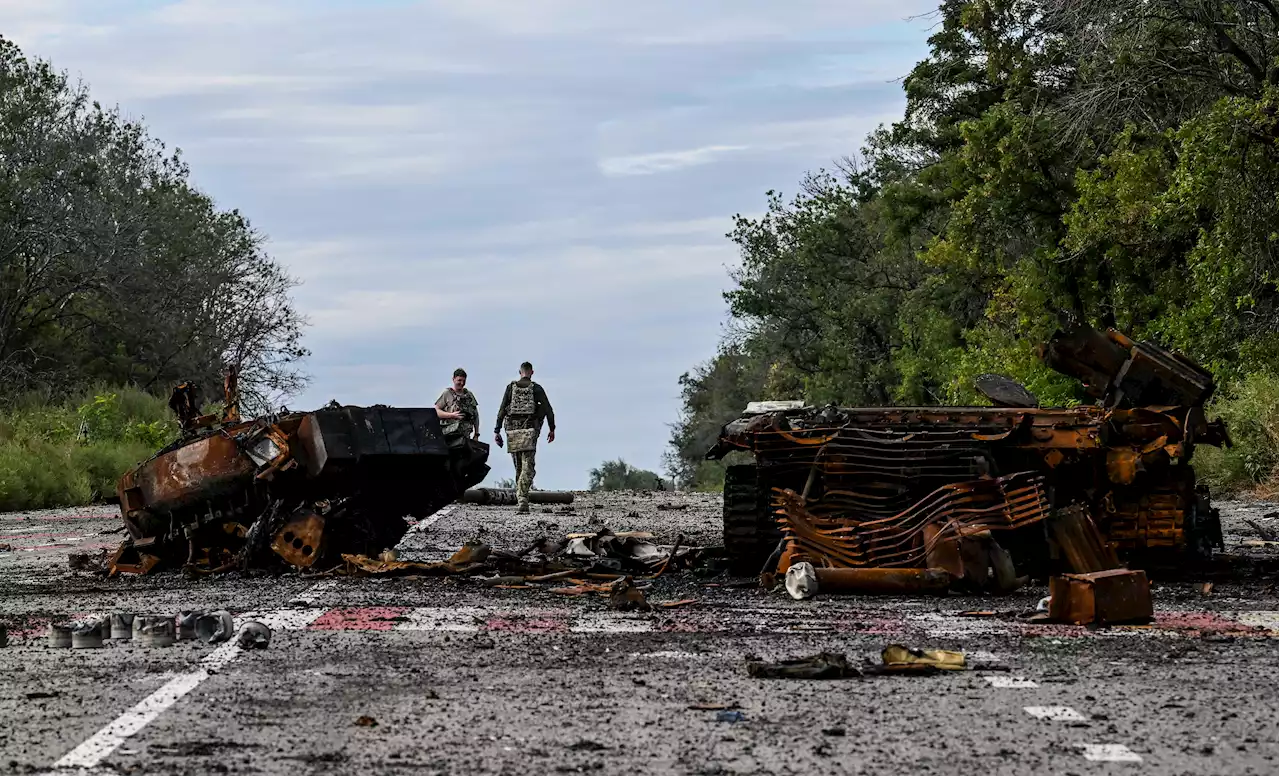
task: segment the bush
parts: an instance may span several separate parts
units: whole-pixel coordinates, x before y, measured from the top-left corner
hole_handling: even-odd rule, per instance
[[[1234,445],[1227,450],[1203,446],[1196,447],[1194,463],[1199,476],[1217,493],[1235,493],[1253,489],[1271,493],[1276,491],[1278,468],[1277,446],[1280,442],[1280,380],[1275,372],[1254,372],[1235,383],[1225,386],[1206,409],[1208,417],[1222,417]]]
[[[60,403],[34,393],[16,399],[0,412],[0,510],[29,509],[86,504],[114,494],[119,478],[126,470],[176,438],[178,429],[164,400],[136,389],[99,389]]]

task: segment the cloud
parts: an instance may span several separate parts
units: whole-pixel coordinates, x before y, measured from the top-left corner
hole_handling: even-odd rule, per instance
[[[599,161],[599,167],[605,175],[623,176],[628,175],[647,175],[681,169],[709,163],[734,152],[748,150],[749,146],[739,145],[714,145],[691,149],[606,158]]]
[[[556,404],[563,431],[538,468],[541,487],[582,487],[591,466],[617,456],[656,470],[679,408],[678,375],[714,352],[737,248],[725,238],[735,213],[759,213],[767,190],[794,190],[803,174],[857,150],[867,132],[902,113],[899,78],[925,53],[926,22],[902,20],[932,8],[935,2],[718,0],[695,3],[660,0],[623,6],[591,0],[426,0],[277,0],[157,0],[0,2],[7,37],[88,82],[95,98],[144,120],[154,135],[183,150],[196,182],[224,207],[236,207],[270,238],[265,246],[302,282],[294,296],[309,320],[312,386],[290,406],[313,407],[330,400],[409,404],[430,402],[456,365],[466,365],[487,416],[517,363],[530,358]],[[494,455],[494,477],[510,476],[505,455]]]

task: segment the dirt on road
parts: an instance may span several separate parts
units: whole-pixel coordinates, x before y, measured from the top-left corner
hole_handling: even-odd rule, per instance
[[[1277,769],[1277,547],[1261,536],[1276,527],[1274,503],[1220,503],[1229,553],[1240,559],[1213,578],[1153,581],[1156,620],[1148,626],[1097,628],[1028,623],[1023,617],[1048,590],[1036,585],[1002,597],[883,598],[822,596],[803,602],[723,576],[663,575],[647,591],[652,604],[694,599],[695,603],[647,612],[614,612],[600,596],[565,597],[541,588],[496,590],[455,578],[394,579],[254,574],[192,580],[175,573],[109,579],[67,567],[68,552],[94,552],[119,542],[118,516],[110,507],[0,515],[0,590],[0,621],[10,642],[0,653],[0,773],[610,773],[750,774],[815,773],[1273,774]],[[719,496],[661,493],[578,494],[574,504],[517,516],[513,507],[453,506],[415,525],[399,547],[401,559],[442,560],[474,536],[507,551],[522,548],[536,536],[598,529],[651,531],[668,544],[680,533],[696,544],[720,543]],[[45,644],[47,624],[114,612],[164,614],[220,608],[271,624],[274,638],[264,651],[183,641],[164,649],[111,640],[101,649],[51,649]],[[829,650],[861,663],[892,643],[963,651],[971,661],[1004,663],[1010,670],[822,680],[767,680],[747,676],[746,656],[780,660]]]

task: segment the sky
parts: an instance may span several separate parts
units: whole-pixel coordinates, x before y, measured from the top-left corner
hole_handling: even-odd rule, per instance
[[[615,458],[658,472],[680,407],[678,377],[713,356],[728,317],[723,297],[739,257],[727,234],[735,214],[760,215],[769,189],[793,196],[803,176],[858,150],[869,131],[902,116],[901,78],[925,55],[936,2],[909,0],[726,0],[619,2],[607,0],[179,0],[0,0],[0,34],[88,85],[94,98],[146,123],[152,135],[183,152],[195,184],[225,208],[238,208],[267,239],[266,249],[301,282],[293,297],[308,320],[307,390],[287,403],[291,409],[314,409],[334,398],[345,404],[431,405],[460,365],[479,401],[484,441],[489,441],[504,386],[529,359],[556,412],[557,439],[538,446],[537,488],[586,488],[591,468]],[[494,447],[488,483],[513,476],[510,457]]]

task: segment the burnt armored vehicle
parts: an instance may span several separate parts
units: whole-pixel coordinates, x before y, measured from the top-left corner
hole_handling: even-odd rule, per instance
[[[724,547],[738,574],[785,571],[789,557],[801,556],[832,567],[923,567],[940,534],[959,537],[996,529],[1020,571],[1038,576],[1063,566],[1045,519],[1070,507],[1084,518],[1098,555],[1162,565],[1209,557],[1222,540],[1218,517],[1190,464],[1196,444],[1231,445],[1221,421],[1207,421],[1202,407],[1215,388],[1211,376],[1188,359],[1147,342],[1137,342],[1116,331],[1081,328],[1056,335],[1039,353],[1049,367],[1081,380],[1096,405],[1043,409],[1025,388],[997,376],[984,376],[978,387],[997,407],[809,407],[800,402],[760,402],[726,425],[706,458],[716,460],[736,451],[752,454],[755,463],[728,466],[724,489]]]
[[[373,554],[394,546],[409,528],[405,516],[426,517],[454,501],[488,474],[488,445],[456,435],[446,436],[434,408],[361,407],[332,404],[312,412],[290,412],[241,421],[230,393],[223,416],[196,416],[189,385],[182,385],[171,400],[183,428],[183,437],[124,474],[118,485],[119,508],[129,537],[111,559],[111,573],[146,573],[158,567],[179,566],[196,573],[285,564],[301,568],[339,562],[340,553]]]

